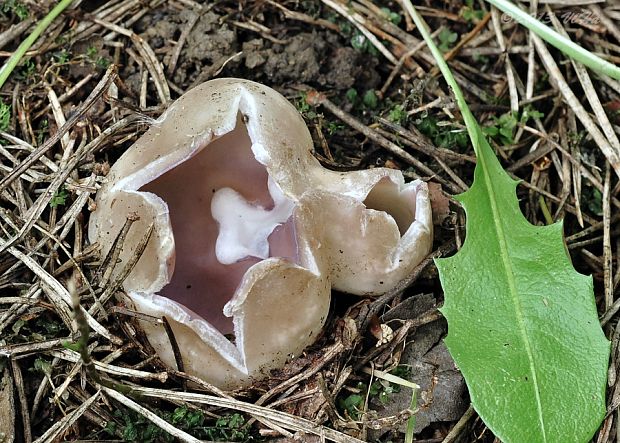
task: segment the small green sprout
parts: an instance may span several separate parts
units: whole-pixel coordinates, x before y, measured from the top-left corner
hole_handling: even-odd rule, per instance
[[[474,9],[474,0],[465,0],[465,6],[461,9],[460,14],[463,19],[470,23],[476,23],[481,20],[484,16],[484,11],[479,9]]]
[[[340,16],[338,14],[334,14],[333,18],[334,17],[335,17],[334,22],[337,22],[339,26],[340,33],[342,33],[342,35],[346,37],[350,36],[353,32],[353,28],[350,22],[345,20],[340,20]]]
[[[69,195],[65,188],[61,188],[55,193],[50,202],[50,207],[54,208],[60,205],[65,205],[67,199]]]
[[[371,89],[364,92],[364,93],[361,97],[356,89],[351,88],[346,91],[345,96],[346,100],[356,109],[363,110],[372,110],[377,109],[379,103],[379,99],[375,91]]]
[[[374,90],[367,90],[362,99],[363,103],[367,108],[372,109],[376,109],[378,105],[378,98]]]
[[[161,429],[143,416],[131,410],[117,409],[114,413],[114,417],[123,421],[124,426],[122,432],[123,440],[127,442],[143,443],[166,442],[174,441],[171,435]],[[104,430],[113,436],[117,426],[114,422],[108,422]]]
[[[59,64],[63,64],[67,63],[70,59],[71,55],[66,49],[62,49],[62,50],[55,52],[54,52],[52,56],[55,62]]]
[[[175,409],[171,416],[171,423],[176,426],[179,426],[185,429],[198,427],[203,425],[205,421],[205,417],[201,410],[191,410],[186,407],[180,407]]]
[[[315,108],[308,103],[307,98],[307,92],[301,92],[298,98],[295,103],[297,109],[303,117],[307,120],[312,120],[317,119],[318,115],[315,110]]]
[[[451,149],[459,148],[463,149],[468,146],[469,140],[467,133],[463,128],[458,128],[451,124],[445,124],[442,122],[438,122],[436,118],[426,114],[422,114],[414,123],[421,132],[432,140],[434,144],[440,147]]]
[[[584,141],[588,132],[584,131],[586,130],[578,132],[570,131],[567,133],[567,137],[570,144],[576,147],[580,146]]]
[[[363,409],[364,400],[364,396],[357,394],[351,394],[343,398],[341,397],[338,398],[338,406],[341,411],[347,416],[354,420],[359,420]],[[358,383],[357,387],[362,393],[366,389],[366,385],[362,383]]]
[[[499,118],[495,117],[493,119],[493,123],[482,128],[483,132],[488,136],[494,139],[503,145],[508,145],[513,143],[514,139],[514,132],[518,122],[517,116],[515,112],[512,111],[507,113],[502,114]]]
[[[494,117],[492,124],[484,126],[482,129],[485,134],[503,145],[508,145],[513,143],[515,130],[519,123],[524,124],[530,119],[539,119],[545,115],[528,106],[522,112],[520,117],[513,111],[502,114],[499,118]]]
[[[87,47],[85,54],[89,61],[90,61],[97,67],[103,69],[107,69],[111,62],[108,58],[99,55],[99,50],[95,45],[91,45]]]
[[[456,32],[452,32],[449,28],[443,27],[437,36],[439,40],[438,48],[443,52],[448,52],[451,47],[456,42],[458,38],[458,34]]]
[[[246,421],[244,417],[237,413],[225,415],[216,421],[215,427],[207,428],[206,435],[208,439],[216,441],[239,441],[244,442],[250,440],[249,430],[245,426]]]
[[[544,117],[544,113],[542,113],[536,110],[529,105],[527,105],[522,112],[521,119],[520,118],[521,123],[525,124],[529,119],[540,119]]]
[[[358,32],[356,32],[351,38],[350,40],[351,46],[355,49],[362,51],[364,50],[366,43],[366,37],[362,34]]]
[[[86,55],[89,59],[94,60],[96,57],[98,53],[98,52],[97,48],[93,45],[91,45],[87,47],[86,51]]]
[[[603,216],[603,203],[602,194],[600,190],[596,188],[588,186],[582,188],[581,198],[582,206],[586,207],[594,214],[598,216]]]
[[[371,55],[377,56],[379,53],[378,49],[366,38],[366,36],[356,29],[353,34],[350,40],[351,46],[355,49],[361,52],[365,52]]]
[[[170,412],[154,410],[159,416],[179,429],[201,440],[237,442],[247,442],[252,440],[249,429],[245,428],[246,422],[243,416],[237,413],[225,415],[219,418],[213,423],[207,423],[207,419],[201,410],[181,406]],[[115,411],[114,416],[121,423],[123,440],[128,442],[143,443],[168,442],[176,441],[172,436],[158,427],[141,415],[131,410],[121,408]],[[115,435],[119,427],[117,423],[110,420],[102,431],[111,436]]]
[[[2,339],[11,344],[16,343],[21,343],[38,341],[42,341],[54,338],[65,336],[68,332],[61,321],[57,318],[51,315],[41,315],[33,319],[25,320],[20,318],[12,324],[11,332],[4,333]]]
[[[32,59],[28,59],[23,62],[21,66],[20,65],[19,76],[23,79],[25,79],[33,77],[36,71],[36,66],[33,60]]]
[[[380,403],[384,405],[388,403],[392,394],[400,392],[401,387],[398,383],[394,383],[386,380],[377,378],[370,386],[362,382],[358,382],[355,388],[355,392],[345,396],[339,396],[337,400],[337,405],[339,409],[344,415],[349,417],[353,420],[360,420],[367,392],[369,399],[377,398]],[[390,371],[390,374],[406,380],[410,377],[410,368],[406,366],[399,366]]]
[[[29,17],[29,10],[25,4],[18,0],[6,0],[1,2],[0,7],[0,11],[5,14],[11,14],[18,18],[21,22],[22,21]]]
[[[377,398],[380,402],[380,403],[384,405],[388,403],[391,394],[399,391],[401,389],[396,385],[394,385],[386,381],[382,380],[377,380],[372,383],[369,390],[369,396]]]
[[[392,122],[396,123],[402,126],[404,124],[405,124],[408,118],[408,115],[404,108],[404,106],[399,104],[395,104],[390,110],[388,114],[387,119]]]
[[[345,96],[350,103],[355,104],[358,98],[358,94],[359,95],[357,90],[353,88],[351,88],[346,91]]]
[[[37,145],[40,146],[49,132],[49,123],[48,119],[42,119],[39,125],[39,128],[34,132],[36,133]]]
[[[316,19],[320,17],[321,11],[320,2],[309,0],[302,0],[300,5],[302,10],[308,15]]]
[[[479,65],[481,66],[488,65],[490,60],[488,56],[482,55],[478,52],[474,52],[472,55],[472,59]]]
[[[95,66],[104,70],[108,68],[111,63],[111,62],[108,58],[104,57],[98,57],[95,62]]]
[[[328,133],[330,136],[334,134],[338,131],[342,129],[344,129],[345,126],[337,122],[333,121],[328,121],[327,124],[326,129]]]
[[[398,13],[391,11],[390,9],[386,7],[382,7],[381,10],[385,17],[391,22],[396,25],[400,24],[402,20],[402,16]]]

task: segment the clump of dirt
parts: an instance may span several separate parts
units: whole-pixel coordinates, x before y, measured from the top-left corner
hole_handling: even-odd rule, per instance
[[[210,11],[200,17],[188,36],[187,41],[173,80],[178,83],[185,83],[186,78],[193,84],[205,81],[214,75],[216,71],[222,67],[226,61],[238,51],[238,45],[237,32],[226,23],[222,21],[222,17]]]
[[[264,72],[270,81],[280,83],[286,81],[293,81],[307,83],[318,77],[320,72],[319,55],[325,51],[325,41],[315,33],[303,33],[297,35],[290,39],[290,43],[285,46],[277,44],[265,51],[267,60],[264,66]]]
[[[184,90],[209,79],[221,71],[220,76],[230,76],[246,78],[284,89],[289,85],[305,84],[318,88],[341,91],[354,87],[366,89],[376,88],[382,78],[377,70],[379,62],[375,56],[344,45],[341,36],[330,30],[318,29],[289,36],[285,33],[278,38],[268,39],[260,37],[257,33],[236,27],[215,11],[204,12],[196,19],[195,12],[188,10],[178,12],[171,10],[144,16],[134,27],[156,52],[164,52],[164,66],[168,66],[176,47],[169,42],[177,41],[187,27],[191,26],[171,79],[173,84]],[[133,92],[139,91],[139,68],[132,63],[122,75]]]
[[[244,55],[244,63],[246,68],[252,70],[261,66],[264,65],[267,60],[267,54],[265,54],[264,45],[264,40],[259,38],[255,38],[257,39],[252,39],[243,43],[242,47],[242,51]]]
[[[160,20],[153,23],[152,26],[147,27],[143,35],[143,36],[148,38],[150,46],[154,49],[158,49],[167,46],[169,42],[176,37],[178,33],[179,23],[171,20]]]
[[[326,79],[328,84],[335,89],[344,90],[356,86],[362,86],[368,89],[374,88],[379,85],[380,80],[380,76],[376,69],[378,62],[376,58],[363,54],[356,50],[350,47],[337,47],[328,61]]]
[[[315,31],[311,33],[300,33],[289,39],[286,44],[280,44],[258,39],[253,39],[244,43],[242,48],[244,55],[246,68],[259,71],[255,73],[259,79],[275,84],[288,83],[306,83],[338,90],[345,90],[356,85],[362,85],[366,88],[374,87],[379,83],[380,77],[376,71],[377,59],[362,53],[350,47],[344,47],[336,44],[337,36],[329,32],[322,33]]]
[[[196,13],[188,9],[180,11],[170,10],[160,11],[146,15],[135,25],[134,29],[149,45],[157,53],[164,53],[163,64],[166,67],[170,66],[173,57],[179,56],[171,77],[167,80],[179,88],[185,90],[211,78],[222,68],[229,59],[239,51],[239,45],[236,30],[223,20],[223,16],[211,11],[206,12],[196,17]],[[137,94],[140,86],[140,68],[132,63],[126,69],[121,76],[132,91]],[[178,55],[176,46],[170,42],[178,42],[182,34],[189,26],[191,28]]]

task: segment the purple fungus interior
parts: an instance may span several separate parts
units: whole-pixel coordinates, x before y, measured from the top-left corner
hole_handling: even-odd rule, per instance
[[[218,219],[223,223],[235,223],[251,217],[243,209],[261,213],[266,219],[274,210],[274,201],[268,185],[269,178],[266,168],[255,159],[251,149],[252,143],[245,125],[239,115],[235,129],[199,148],[194,155],[144,186],[139,190],[153,193],[162,198],[168,206],[175,244],[175,264],[171,281],[158,293],[175,301],[210,323],[223,334],[233,333],[233,319],[223,315],[223,307],[232,297],[246,271],[253,265],[268,257],[279,257],[297,262],[297,247],[294,224],[290,214],[280,222],[272,222],[270,226],[257,233],[250,220],[249,227],[240,227],[243,231],[240,235],[233,225],[233,236],[219,246],[224,252],[234,248],[237,236],[242,235],[251,242],[254,235],[263,235],[266,241],[267,255],[238,252],[235,260],[229,263],[218,259],[216,244],[218,238],[229,226],[222,226],[214,217],[213,198],[221,189],[239,197],[239,202],[222,206]]]

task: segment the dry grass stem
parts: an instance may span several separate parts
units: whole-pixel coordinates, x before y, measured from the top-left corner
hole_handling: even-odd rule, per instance
[[[84,402],[77,408],[65,416],[64,418],[57,422],[51,427],[40,437],[33,443],[51,443],[62,437],[63,433],[79,419],[86,411],[99,397],[101,391],[97,391],[94,395]]]

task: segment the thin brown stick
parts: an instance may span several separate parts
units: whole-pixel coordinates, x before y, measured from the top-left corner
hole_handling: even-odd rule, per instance
[[[172,76],[175,70],[183,47],[187,38],[198,21],[201,15],[195,12],[190,18],[183,29],[175,46],[170,59],[166,72],[168,76]]]
[[[457,440],[457,439],[463,431],[470,419],[474,416],[475,412],[471,404],[466,411],[461,417],[454,427],[450,431],[443,440],[442,443],[451,443]]]
[[[151,223],[140,241],[136,246],[134,253],[127,262],[115,278],[105,287],[104,291],[99,300],[100,304],[94,304],[89,311],[89,313],[95,315],[98,311],[101,312],[97,307],[104,305],[117,291],[131,272],[144,252],[154,230],[154,223]]]
[[[19,401],[23,432],[23,438],[25,443],[32,443],[32,435],[28,404],[24,386],[24,382],[20,366],[15,358],[10,358],[13,379],[15,384]]]
[[[444,257],[455,251],[455,242],[450,242],[441,246],[430,254],[404,279],[400,282],[391,290],[379,297],[371,303],[366,314],[358,319],[358,330],[362,332],[366,331],[373,316],[375,316],[389,303],[398,295],[413,283],[419,276],[436,258]]]
[[[610,190],[611,184],[610,165],[607,163],[604,185],[604,189],[602,198],[603,210],[603,219],[604,223],[603,230],[603,249],[604,291],[605,309],[609,309],[613,303],[613,258],[611,244],[611,217]]]
[[[257,405],[262,405],[274,396],[284,391],[290,387],[310,377],[315,374],[324,366],[345,350],[345,347],[340,340],[333,345],[323,350],[321,357],[313,366],[280,384],[264,394],[254,403]]]
[[[176,339],[173,331],[166,317],[167,316],[162,316],[162,322],[172,348],[177,368],[179,372],[185,372],[185,367],[180,349],[178,343]],[[185,382],[183,379],[183,388],[185,391],[187,387]]]

